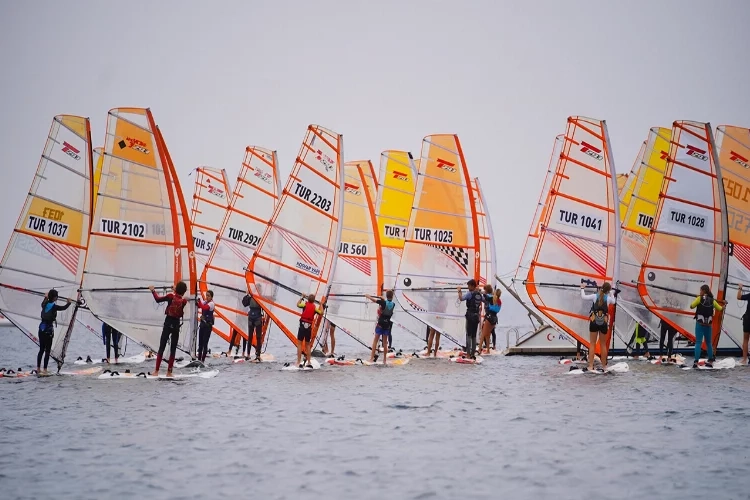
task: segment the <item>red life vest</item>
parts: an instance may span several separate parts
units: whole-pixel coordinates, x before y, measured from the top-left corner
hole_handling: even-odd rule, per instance
[[[300,320],[307,323],[313,323],[316,311],[315,312],[316,307],[314,302],[307,302],[304,307],[300,317]]]
[[[187,303],[187,300],[175,294],[168,294],[169,299],[170,299],[167,307],[165,311],[166,316],[177,319],[181,319],[184,313],[184,309]]]

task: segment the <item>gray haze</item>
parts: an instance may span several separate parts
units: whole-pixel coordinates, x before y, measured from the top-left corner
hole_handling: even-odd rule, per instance
[[[541,186],[555,135],[563,132],[568,114],[607,119],[618,172],[627,172],[650,127],[687,119],[750,126],[750,71],[748,64],[750,1],[567,1],[563,2],[338,0],[245,2],[141,1],[120,2],[6,1],[0,3],[0,105],[4,118],[0,127],[3,214],[0,218],[0,244],[8,239],[33,176],[53,115],[64,113],[90,116],[95,147],[103,141],[107,109],[120,106],[149,106],[162,129],[187,194],[193,190],[188,172],[200,163],[226,169],[234,179],[248,143],[278,150],[284,176],[289,172],[308,123],[318,123],[344,134],[346,160],[371,159],[377,166],[382,149],[405,149],[418,153],[423,135],[446,132],[459,134],[471,173],[483,180],[497,242],[499,273],[508,272],[517,264]]]

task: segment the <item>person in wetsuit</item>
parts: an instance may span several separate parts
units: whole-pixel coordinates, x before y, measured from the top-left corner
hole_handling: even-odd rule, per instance
[[[485,313],[484,320],[481,327],[481,335],[479,341],[479,353],[481,354],[485,345],[488,354],[490,351],[490,342],[492,331],[497,323],[498,319],[497,314],[501,308],[496,302],[496,296],[493,292],[492,285],[486,284],[484,287],[483,301]]]
[[[115,363],[118,363],[119,353],[119,341],[121,337],[121,333],[106,323],[102,323],[102,338],[106,348],[106,362],[110,364],[110,343],[114,349]]]
[[[589,335],[590,339],[589,348],[588,370],[594,371],[595,351],[598,342],[601,354],[600,358],[603,370],[607,369],[607,336],[609,325],[609,305],[615,304],[615,299],[610,295],[611,289],[611,284],[605,281],[595,294],[586,294],[585,291],[586,284],[582,282],[580,286],[582,299],[592,301],[592,305],[590,310]]]
[[[708,360],[705,366],[712,367],[715,360],[712,342],[712,323],[714,312],[723,310],[723,307],[715,299],[708,285],[703,284],[700,289],[700,294],[693,301],[690,305],[690,309],[697,309],[694,318],[696,319],[695,332],[694,363],[692,368],[697,368],[702,348],[704,338],[706,343],[708,356]]]
[[[672,355],[674,340],[677,332],[676,329],[667,322],[662,319],[659,324],[660,330],[659,355],[661,359],[666,345],[666,362],[674,362]],[[666,344],[664,343],[666,338]]]
[[[387,364],[389,337],[393,325],[392,318],[395,307],[393,300],[394,294],[392,290],[387,290],[385,300],[381,297],[376,298],[369,295],[364,295],[367,299],[378,304],[379,308],[378,313],[378,319],[375,328],[375,334],[372,346],[371,353],[370,362],[375,362],[377,359],[377,348],[379,340],[382,340],[383,346],[383,365]]]
[[[302,309],[300,316],[299,326],[297,338],[298,342],[297,349],[297,365],[302,369],[304,365],[301,362],[301,357],[304,351],[306,362],[308,367],[312,367],[311,362],[312,334],[312,327],[315,320],[315,314],[322,315],[323,311],[315,305],[315,295],[311,294],[306,297],[303,296],[297,304],[297,308]]]
[[[187,290],[187,285],[181,281],[176,284],[173,293],[169,293],[164,296],[159,296],[156,292],[153,286],[149,287],[156,302],[158,303],[167,302],[167,306],[165,310],[165,318],[160,341],[159,349],[157,353],[155,369],[151,375],[158,376],[160,367],[167,341],[170,341],[170,356],[168,364],[167,376],[171,378],[179,339],[179,334],[185,306],[187,305],[187,300],[183,297]]]
[[[482,305],[484,300],[482,294],[477,288],[476,280],[472,279],[467,282],[468,292],[462,294],[462,288],[458,286],[458,296],[460,301],[465,301],[467,309],[465,315],[466,342],[465,355],[472,359],[476,359],[476,345],[477,341],[476,336],[480,321],[480,314]]]
[[[650,356],[648,344],[649,340],[649,332],[638,322],[636,322],[633,333],[627,345],[627,352],[632,352],[631,346],[635,343],[635,352],[634,356],[637,360],[641,355],[641,351],[645,351],[643,355],[647,360]]]
[[[37,357],[37,374],[46,374],[54,335],[54,328],[56,321],[58,311],[62,311],[68,309],[71,303],[70,299],[66,299],[66,304],[62,306],[57,305],[58,294],[57,290],[52,289],[47,292],[41,304],[41,320],[38,331],[39,349]],[[43,372],[41,371],[42,359],[44,356]]]
[[[198,297],[198,307],[201,312],[201,317],[199,325],[199,337],[197,358],[202,362],[205,362],[208,350],[208,344],[214,323],[215,319],[214,314],[215,310],[214,295],[213,291],[210,290],[206,292],[206,301],[203,301],[201,297]]]
[[[256,352],[255,361],[260,363],[261,359],[261,351],[263,343],[263,330],[264,314],[261,307],[251,294],[247,294],[242,301],[243,305],[247,308],[248,314],[248,327],[247,352],[246,359],[250,359],[253,338],[254,339]],[[245,349],[243,345],[243,356],[245,353]]]
[[[335,333],[336,325],[327,320],[326,319],[327,322],[325,328],[325,336],[322,343],[321,349],[324,356],[331,358],[335,357]],[[328,345],[330,340],[330,346]]]

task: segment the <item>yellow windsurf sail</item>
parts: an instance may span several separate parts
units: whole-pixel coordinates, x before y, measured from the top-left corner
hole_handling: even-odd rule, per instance
[[[746,310],[746,303],[735,300],[738,283],[743,285],[743,296],[750,292],[750,129],[736,126],[718,126],[717,131],[717,145],[720,167],[726,199],[730,246],[729,251],[728,287],[732,290],[725,311],[722,330],[739,346],[742,340],[744,328],[742,318]]]
[[[61,306],[66,298],[75,303],[58,314],[50,354],[58,363],[58,368],[62,366],[78,308],[77,304],[88,247],[91,217],[93,166],[89,119],[70,115],[61,115],[54,118],[34,179],[0,265],[0,313],[34,342],[39,343],[37,336],[40,325],[41,302],[47,291],[53,288],[59,292],[58,302]]]
[[[342,227],[344,192],[343,136],[316,125],[310,125],[285,188],[269,224],[247,268],[247,285],[257,301],[271,319],[296,346],[300,312],[296,306],[302,295],[314,294],[318,301],[324,302],[330,291],[329,280],[337,260]],[[317,334],[318,321],[312,333]]]
[[[347,162],[344,168],[344,200],[343,221],[337,262],[331,278],[331,288],[327,304],[326,319],[347,333],[365,347],[369,347],[372,339],[372,334],[378,315],[378,306],[367,299],[364,294],[379,297],[383,289],[383,269],[381,256],[380,241],[375,213],[375,199],[370,196],[374,192],[368,182],[371,178],[371,171],[367,166],[368,162]]]
[[[570,116],[558,166],[551,184],[546,206],[547,211],[541,220],[539,240],[526,283],[526,288],[534,306],[559,327],[587,347],[589,343],[588,327],[591,302],[582,300],[579,288],[584,279],[600,285],[605,281],[615,284],[618,280],[620,235],[616,178],[606,124],[603,120]]]
[[[666,153],[666,169],[644,261],[638,278],[638,290],[643,302],[653,314],[674,326],[684,337],[694,340],[695,311],[688,306],[698,294],[701,285],[708,284],[718,300],[723,299],[726,283],[728,260],[728,233],[725,196],[715,154],[713,135],[710,124],[688,121],[675,121],[673,125],[669,149]],[[714,318],[715,331],[721,325],[721,315],[717,313]],[[718,330],[713,337],[718,340]]]
[[[414,201],[397,278],[396,297],[406,312],[444,335],[455,344],[463,345],[450,335],[459,335],[465,331],[465,305],[456,300],[457,287],[465,287],[469,278],[479,281],[481,270],[480,242],[476,206],[473,196],[472,183],[457,135],[430,135],[424,138]]]
[[[479,235],[480,271],[480,277],[478,283],[482,286],[488,283],[494,287],[494,278],[496,274],[496,252],[490,216],[486,204],[479,179],[475,178],[472,182],[473,194],[476,205],[476,210],[478,223]]]
[[[134,340],[154,351],[158,349],[164,320],[164,309],[156,306],[148,287],[152,285],[165,292],[180,280],[186,282],[189,294],[195,294],[196,284],[194,257],[188,212],[176,174],[162,137],[149,110],[140,108],[120,108],[109,111],[100,186],[93,218],[90,245],[91,251],[85,267],[82,294],[90,310],[95,316]],[[178,345],[184,352],[193,352],[195,337],[195,306],[191,299],[183,314],[188,326],[183,326]]]
[[[101,176],[102,167],[104,159],[103,147],[98,147],[93,149],[93,162],[94,166],[93,183],[93,199],[92,206],[96,206],[97,197],[98,193]]]

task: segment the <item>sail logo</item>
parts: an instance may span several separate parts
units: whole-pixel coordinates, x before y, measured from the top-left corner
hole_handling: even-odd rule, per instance
[[[126,137],[126,139],[119,141],[118,146],[122,149],[128,147],[144,154],[149,154],[150,152],[146,147],[146,143],[138,139],[130,137]]]
[[[582,146],[581,151],[582,152],[595,159],[600,161],[603,159],[602,150],[584,141],[580,141]]]
[[[393,170],[393,178],[400,181],[408,182],[409,179],[408,174],[398,171]]]
[[[730,161],[733,161],[739,164],[743,167],[747,169],[750,168],[750,160],[733,151],[730,150]]]
[[[353,185],[354,184],[345,183],[345,192],[358,196],[362,195],[361,194],[361,190],[360,192],[359,186]]]
[[[210,180],[207,180],[208,185],[207,187],[207,191],[214,196],[218,198],[223,199],[225,198],[225,191],[217,187],[212,184],[210,184]]]
[[[320,150],[316,150],[316,159],[322,163],[328,172],[332,171],[335,165],[334,160]]]
[[[660,159],[665,161],[668,160],[668,152],[661,150],[660,155]]]
[[[256,168],[254,174],[254,176],[258,178],[260,180],[268,184],[271,184],[271,174],[268,173],[258,168]]]
[[[300,261],[296,261],[296,267],[301,270],[317,276],[319,276],[321,272],[319,268],[310,265],[306,263]]]
[[[687,149],[687,155],[698,159],[705,162],[708,158],[706,155],[707,152],[694,146],[688,144],[686,147]]]
[[[637,225],[646,229],[650,229],[652,226],[655,217],[640,213],[638,215],[637,221]]]
[[[69,143],[63,140],[63,144],[62,151],[72,158],[76,160],[80,160],[80,150],[76,148]]]
[[[438,158],[437,157],[437,162],[436,166],[441,169],[451,173],[455,173],[456,172],[455,163],[449,162],[445,160]]]

